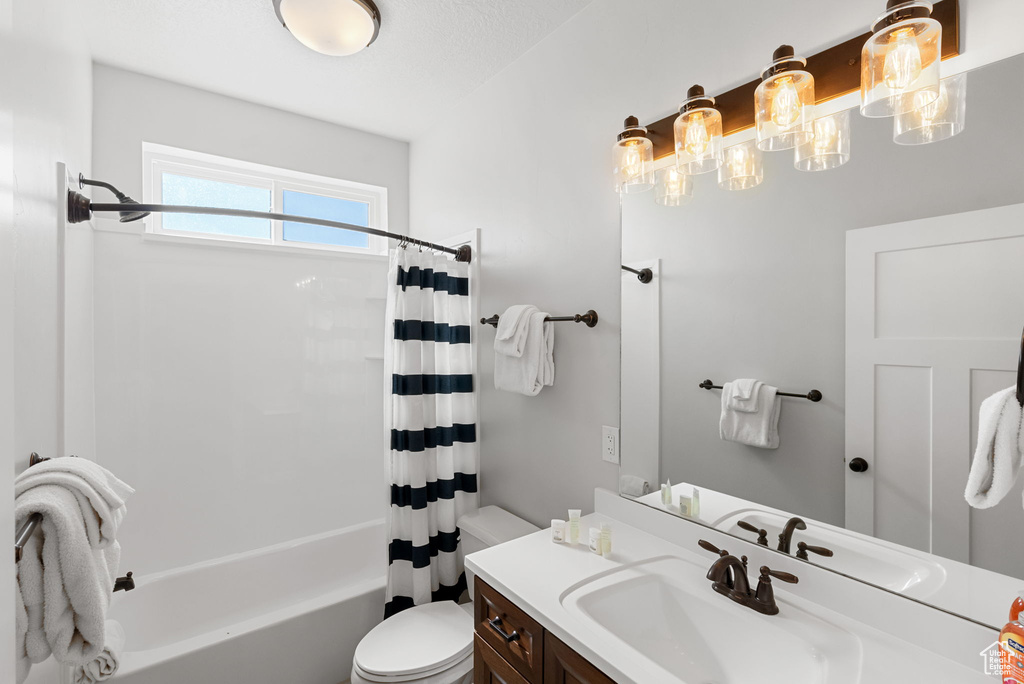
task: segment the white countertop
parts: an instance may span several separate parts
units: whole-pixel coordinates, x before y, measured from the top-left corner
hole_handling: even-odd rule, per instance
[[[715,557],[696,546],[696,539],[704,538],[737,554],[748,554],[752,569],[764,564],[799,575],[800,585],[773,584],[781,607],[790,604],[855,631],[863,646],[862,669],[858,681],[867,684],[921,682],[959,684],[990,682],[995,680],[982,674],[982,658],[977,654],[998,635],[971,623],[757,547],[685,521],[671,521],[684,526],[671,531],[674,536],[682,535],[684,546],[625,523],[622,518],[637,522],[643,514],[625,508],[599,489],[597,507],[624,514],[617,517],[599,513],[581,519],[581,540],[587,538],[587,529],[608,521],[613,527],[612,552],[607,558],[591,552],[584,542],[576,546],[552,543],[549,529],[467,556],[467,568],[519,606],[548,630],[618,682],[641,684],[677,684],[686,680],[666,674],[597,625],[567,611],[562,604],[563,595],[597,575],[658,556],[673,556],[711,565]],[[644,528],[663,527],[666,522],[651,518]],[[709,581],[700,589],[713,594]],[[650,510],[649,514],[669,518],[661,512]],[[770,626],[772,618],[765,615],[763,624]],[[835,601],[822,600],[823,596],[835,596]],[[631,501],[624,504],[642,509]],[[742,643],[735,646],[742,655]]]

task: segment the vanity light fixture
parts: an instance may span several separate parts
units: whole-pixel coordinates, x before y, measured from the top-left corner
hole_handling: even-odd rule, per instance
[[[639,125],[638,119],[633,115],[625,119],[623,131],[619,134],[613,150],[615,185],[617,191],[621,193],[634,193],[649,190],[654,186],[653,173],[653,145],[647,135],[647,129]]]
[[[937,98],[914,109],[896,114],[894,120],[894,142],[903,145],[915,145],[936,142],[952,137],[962,132],[965,126],[966,106],[967,73],[941,79]]]
[[[867,117],[886,117],[895,115],[902,111],[921,107],[939,96],[940,67],[942,42],[942,24],[932,17],[932,2],[922,1],[888,0],[886,11],[871,27],[872,34],[862,48],[861,63],[861,114]]]
[[[380,12],[372,0],[272,0],[278,18],[297,40],[314,51],[331,56],[348,56],[358,52],[374,42],[379,34],[381,19]]]
[[[693,194],[693,180],[691,175],[683,172],[674,166],[669,166],[659,170],[655,174],[655,203],[664,206],[681,206],[689,202]]]
[[[763,182],[763,159],[761,150],[753,139],[724,149],[724,162],[718,171],[718,178],[719,186],[723,189],[732,191],[749,189],[755,187]]]
[[[813,135],[812,123],[815,100],[814,77],[804,69],[807,59],[795,56],[793,48],[788,45],[781,45],[773,55],[773,61],[761,71],[761,81],[755,92],[755,117],[758,147],[764,151],[773,151],[791,149],[810,140]]]
[[[674,123],[674,133],[676,165],[680,172],[687,174],[701,174],[713,171],[719,168],[723,162],[722,141],[722,115],[715,107],[715,99],[706,95],[703,87],[695,84],[687,91],[687,99],[680,105],[679,114]]]
[[[796,169],[803,171],[822,171],[837,168],[850,160],[851,144],[850,110],[845,110],[836,114],[817,118],[813,123],[813,139],[796,147],[794,164]]]

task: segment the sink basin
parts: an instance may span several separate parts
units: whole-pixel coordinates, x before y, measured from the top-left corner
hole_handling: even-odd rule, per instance
[[[941,565],[889,545],[843,530],[824,526],[810,521],[806,530],[799,530],[794,533],[791,552],[795,554],[798,541],[803,541],[811,545],[827,547],[835,553],[833,557],[810,556],[810,562],[849,575],[878,586],[916,598],[923,599],[937,592],[945,583],[946,571]],[[738,528],[737,522],[744,520],[767,531],[770,547],[775,548],[779,536],[789,517],[775,513],[752,508],[733,512],[711,525],[715,528],[753,541],[754,534]]]
[[[627,646],[641,656],[645,682],[680,681],[693,684],[853,684],[859,681],[863,649],[860,639],[839,626],[815,616],[780,596],[779,582],[774,583],[780,614],[764,616],[713,591],[705,575],[713,559],[702,565],[674,556],[665,556],[622,567],[575,586],[561,596],[562,606],[589,628],[603,636],[610,648]]]

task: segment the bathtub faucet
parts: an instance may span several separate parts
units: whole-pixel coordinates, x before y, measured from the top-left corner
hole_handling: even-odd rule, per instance
[[[124,577],[120,577],[115,580],[113,591],[115,592],[123,590],[124,591],[129,591],[135,588],[135,583],[132,577],[133,572],[129,571]]]

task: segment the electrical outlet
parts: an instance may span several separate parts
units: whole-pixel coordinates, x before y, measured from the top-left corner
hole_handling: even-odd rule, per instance
[[[619,464],[620,460],[619,453],[619,428],[616,427],[602,426],[602,438],[601,447],[603,460],[615,464]]]

